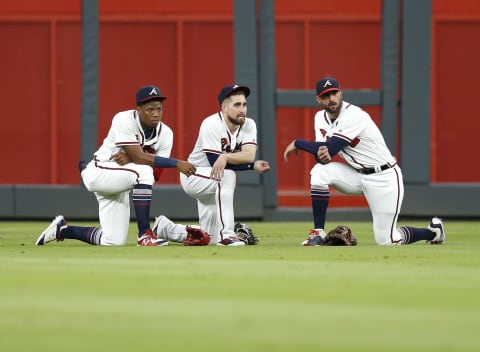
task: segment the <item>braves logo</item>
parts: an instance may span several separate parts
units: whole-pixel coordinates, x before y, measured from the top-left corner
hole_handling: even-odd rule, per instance
[[[231,146],[227,138],[222,138],[221,141],[221,148],[222,152],[230,153],[240,151],[241,149],[241,143],[237,143],[234,149],[232,150]]]

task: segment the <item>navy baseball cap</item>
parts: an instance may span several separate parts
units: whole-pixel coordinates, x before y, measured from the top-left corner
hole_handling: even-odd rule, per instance
[[[160,89],[158,87],[151,85],[141,87],[137,92],[136,95],[136,102],[137,106],[138,106],[152,100],[160,100],[162,101],[167,98],[163,96]]]
[[[234,93],[234,92],[241,91],[245,94],[245,97],[248,97],[250,94],[250,89],[249,87],[235,84],[231,84],[231,85],[226,86],[221,89],[219,94],[218,97],[219,104],[222,104],[223,100]]]
[[[316,88],[317,96],[320,96],[328,92],[333,91],[337,91],[341,90],[340,85],[336,79],[332,77],[326,77],[319,80],[316,84]]]

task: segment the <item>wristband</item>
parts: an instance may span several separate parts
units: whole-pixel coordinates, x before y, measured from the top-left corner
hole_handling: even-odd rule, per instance
[[[164,158],[166,157],[155,156],[154,161],[154,167],[159,168],[172,168],[177,166],[178,160],[173,158]]]
[[[246,163],[242,164],[226,164],[228,165],[224,168],[236,171],[242,171],[253,170],[254,168],[254,163]]]

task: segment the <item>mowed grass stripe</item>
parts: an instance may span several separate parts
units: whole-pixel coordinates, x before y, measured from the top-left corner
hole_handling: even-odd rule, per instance
[[[175,245],[159,248],[138,248],[134,246],[135,227],[132,223],[128,246],[119,248],[94,247],[73,241],[49,244],[43,247],[33,247],[36,235],[49,223],[45,222],[0,223],[1,282],[0,323],[2,351],[159,351],[316,351],[474,351],[480,349],[480,340],[476,336],[480,311],[477,296],[480,287],[478,222],[447,222],[447,245],[433,246],[420,243],[411,246],[383,247],[374,245],[370,223],[350,222],[360,242],[359,247],[303,248],[299,246],[309,228],[309,223],[249,223],[261,239],[260,245],[242,248],[186,247]],[[411,224],[422,228],[425,222]]]

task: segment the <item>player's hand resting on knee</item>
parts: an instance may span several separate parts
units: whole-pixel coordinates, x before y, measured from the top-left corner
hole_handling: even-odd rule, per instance
[[[178,159],[176,168],[181,172],[187,176],[187,177],[195,174],[196,170],[196,167],[192,164],[186,161],[179,160]]]
[[[225,167],[226,169],[227,163],[227,155],[225,154],[220,154],[212,166],[210,177],[211,179],[219,181],[223,178]]]
[[[133,162],[132,161],[126,153],[122,152],[117,152],[119,153],[112,154],[110,158],[110,160],[114,161],[118,164],[121,165],[125,165],[131,162]]]

